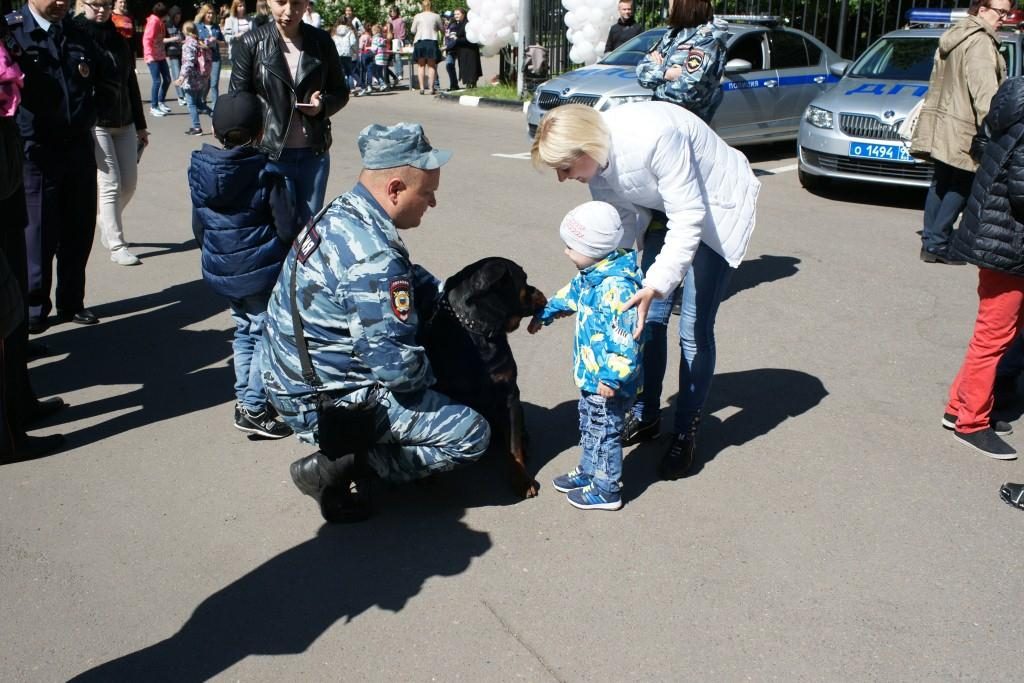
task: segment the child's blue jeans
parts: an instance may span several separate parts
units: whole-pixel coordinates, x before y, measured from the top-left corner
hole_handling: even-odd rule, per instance
[[[621,490],[622,459],[622,450],[621,439],[625,414],[632,402],[632,398],[625,398],[617,395],[608,399],[596,394],[584,392],[578,403],[582,453],[580,463],[581,471],[590,476],[594,485],[603,493],[616,494]]]
[[[237,402],[252,412],[260,412],[266,407],[267,401],[262,375],[261,342],[269,298],[269,294],[263,294],[230,301],[231,314],[236,326],[232,344],[235,375],[235,392]]]

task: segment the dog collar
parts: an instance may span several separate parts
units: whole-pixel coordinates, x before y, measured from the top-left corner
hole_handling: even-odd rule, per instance
[[[471,331],[481,334],[487,335],[491,334],[495,331],[486,326],[463,315],[454,310],[446,294],[442,299],[442,307],[463,326]]]

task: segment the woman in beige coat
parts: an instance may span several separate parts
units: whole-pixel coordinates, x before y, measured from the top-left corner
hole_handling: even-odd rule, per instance
[[[911,152],[914,156],[931,160],[935,167],[933,179],[927,195],[923,222],[921,260],[930,263],[949,263],[947,251],[954,224],[966,203],[977,166],[968,153],[971,143],[989,109],[991,100],[1007,73],[1005,62],[999,52],[1000,40],[997,30],[1014,4],[1009,0],[973,0],[966,18],[956,23],[941,36],[926,97],[912,141]]]

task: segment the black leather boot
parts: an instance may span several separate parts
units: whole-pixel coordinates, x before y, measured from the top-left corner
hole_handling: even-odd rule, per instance
[[[346,454],[334,460],[329,459],[322,451],[317,452],[291,463],[290,472],[294,483],[301,492],[317,501],[323,518],[330,523],[348,523],[362,521],[370,517],[371,509],[369,493],[370,485],[370,472],[363,459],[356,454]]]
[[[659,476],[664,480],[671,481],[679,479],[688,475],[694,464],[696,445],[696,439],[699,423],[699,417],[694,420],[686,431],[682,433],[677,433],[661,461],[659,465]]]

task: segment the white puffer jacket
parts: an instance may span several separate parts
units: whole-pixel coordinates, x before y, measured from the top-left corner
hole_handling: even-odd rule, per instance
[[[651,209],[661,210],[668,216],[668,230],[664,247],[644,279],[644,284],[665,296],[678,285],[689,268],[701,240],[718,253],[734,268],[742,262],[754,227],[756,204],[760,186],[745,157],[738,151],[730,147],[694,114],[676,105],[663,102],[643,102],[621,105],[605,112],[603,117],[611,132],[611,146],[608,166],[589,183],[593,198],[614,205],[619,211],[625,229],[621,247],[633,248],[649,221]]]

